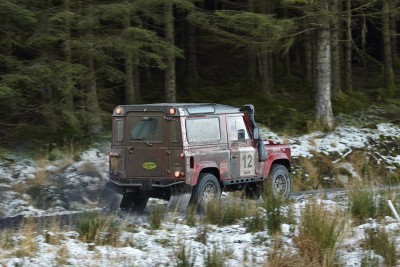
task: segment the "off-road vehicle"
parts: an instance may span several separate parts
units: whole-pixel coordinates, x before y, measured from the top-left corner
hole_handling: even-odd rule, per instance
[[[270,183],[274,195],[285,199],[289,196],[291,187],[290,173],[290,149],[288,145],[284,145],[261,139],[254,117],[254,105],[245,105],[241,108],[218,104],[196,103],[190,104],[164,103],[166,104],[122,105],[115,107],[112,117],[112,142],[109,157],[109,179],[99,199],[99,206],[108,209],[141,210],[146,207],[149,197],[169,200],[172,207],[179,203],[179,207],[185,208],[189,202],[201,206],[220,197],[222,190],[227,191],[243,190],[243,195],[248,198],[259,198],[264,189],[264,184]]]

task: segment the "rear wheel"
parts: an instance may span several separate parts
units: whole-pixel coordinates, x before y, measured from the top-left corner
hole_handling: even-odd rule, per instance
[[[122,202],[121,202],[120,206],[121,210],[126,211],[142,211],[146,206],[148,202],[149,197],[141,190],[138,190],[138,191],[126,193],[123,196]]]
[[[108,181],[105,185],[103,190],[99,198],[97,206],[105,210],[115,210],[119,209],[123,196],[124,191],[123,187],[117,185],[112,182]]]
[[[273,164],[271,168],[271,169],[268,181],[268,190],[271,190],[275,197],[282,199],[288,199],[291,189],[291,180],[290,175],[288,169],[284,166],[280,164]]]
[[[209,203],[219,200],[221,195],[221,188],[219,183],[217,179],[213,174],[207,173],[200,174],[198,183],[193,189],[192,196],[190,202],[195,205],[197,205],[200,209],[204,209],[207,205]]]

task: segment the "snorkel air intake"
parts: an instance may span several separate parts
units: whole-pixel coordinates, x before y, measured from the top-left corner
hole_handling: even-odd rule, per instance
[[[257,140],[257,147],[258,151],[259,159],[260,162],[268,160],[267,159],[267,157],[263,141],[259,133],[259,129],[256,124],[254,116],[255,110],[254,106],[251,104],[245,104],[241,109],[241,111],[243,111],[247,113],[250,121],[251,127],[252,127],[254,140]]]

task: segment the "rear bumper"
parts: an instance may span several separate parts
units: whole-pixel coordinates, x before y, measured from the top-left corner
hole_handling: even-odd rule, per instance
[[[156,178],[122,178],[110,177],[110,181],[118,185],[126,187],[136,187],[145,190],[149,190],[157,188],[165,188],[185,183],[185,179],[178,179]]]

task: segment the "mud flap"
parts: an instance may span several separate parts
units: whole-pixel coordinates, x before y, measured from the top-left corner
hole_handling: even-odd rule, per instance
[[[107,182],[99,198],[98,202],[97,207],[101,208],[104,210],[118,210],[120,207],[121,202],[123,197],[124,189],[121,187],[111,182]]]
[[[169,200],[168,207],[169,210],[175,212],[181,212],[185,211],[189,204],[192,194],[192,186],[186,184],[178,187],[171,188],[171,196]]]

